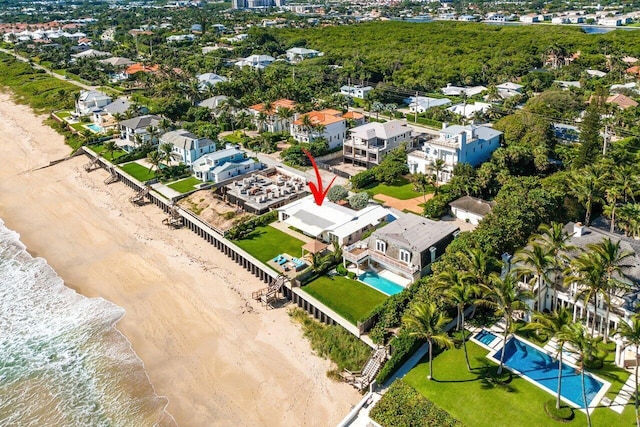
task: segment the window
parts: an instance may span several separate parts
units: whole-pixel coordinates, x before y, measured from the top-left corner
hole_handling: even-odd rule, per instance
[[[407,263],[408,265],[411,261],[411,253],[408,251],[404,249],[400,249],[399,252],[399,256],[400,260]]]
[[[385,253],[386,251],[386,242],[385,242],[381,240],[376,240],[376,250],[380,252]]]

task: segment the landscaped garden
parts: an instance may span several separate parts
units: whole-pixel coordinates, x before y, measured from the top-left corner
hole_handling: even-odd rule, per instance
[[[139,181],[144,182],[154,179],[156,177],[156,173],[148,168],[138,163],[134,162],[131,162],[121,166],[121,169]]]
[[[473,370],[469,373],[465,367],[463,348],[447,350],[434,357],[433,366],[433,380],[428,380],[428,360],[424,360],[406,375],[404,380],[428,399],[468,426],[536,426],[561,425],[546,414],[544,404],[555,397],[515,374],[508,384],[500,384],[493,380],[497,366],[486,358],[488,351],[472,342],[467,342],[467,348]],[[594,426],[628,426],[635,425],[633,405],[631,402],[621,415],[606,407],[596,408],[592,414],[592,418]],[[605,396],[612,401],[628,377],[628,373],[614,366],[609,357],[603,369],[591,371],[597,375],[613,384]],[[586,415],[578,410],[574,410],[575,417],[571,424],[582,425],[586,423]]]
[[[414,188],[414,184],[407,179],[403,177],[390,184],[378,183],[374,185],[365,186],[364,190],[373,197],[377,194],[382,194],[402,200],[412,199],[423,195],[422,193],[415,190]],[[434,192],[432,188],[428,190],[428,193]]]
[[[127,153],[123,150],[118,148],[112,152],[106,150],[105,144],[98,144],[96,145],[91,145],[89,148],[95,152],[95,153],[100,155],[107,160],[112,162]]]
[[[304,244],[304,242],[271,226],[262,226],[256,228],[244,238],[234,241],[235,244],[265,264],[279,254],[286,253],[292,256],[298,256],[301,252],[301,248]]]
[[[197,185],[201,184],[203,182],[198,179],[194,177],[190,177],[185,179],[180,180],[167,185],[170,188],[181,193],[186,193],[195,190]]]
[[[373,310],[381,304],[387,297],[387,296],[364,284],[358,281],[342,276],[334,275],[336,276],[323,276],[319,277],[303,287],[302,290],[306,292],[323,303],[353,324],[357,324],[358,321],[367,319]]]

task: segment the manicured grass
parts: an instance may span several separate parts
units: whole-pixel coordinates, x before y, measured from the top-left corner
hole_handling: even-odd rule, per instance
[[[105,149],[104,144],[98,144],[96,145],[92,145],[88,148],[91,148],[95,153],[103,155],[101,156],[108,160],[112,162],[116,159],[126,154],[126,152],[125,151],[120,149],[116,150],[112,153],[108,153]]]
[[[244,142],[245,138],[240,132],[235,132],[235,133],[227,135],[223,137],[224,140],[233,143],[240,143]]]
[[[151,171],[146,167],[135,162],[131,162],[121,166],[121,169],[139,181],[143,182],[148,181],[156,177],[155,171]]]
[[[68,111],[57,111],[59,112],[55,112],[55,115],[61,119],[66,119],[66,118],[71,116],[71,113]]]
[[[387,296],[360,282],[343,276],[331,276],[333,277],[322,276],[311,282],[301,289],[319,300],[353,324],[357,324],[357,321],[367,319],[369,314],[387,298]]]
[[[434,381],[427,380],[428,368],[428,359],[423,359],[419,365],[407,374],[405,381],[421,392],[425,396],[470,427],[521,426],[544,426],[563,425],[545,414],[544,405],[553,396],[516,375],[509,384],[502,386],[493,385],[485,380],[487,368],[495,370],[495,364],[486,359],[487,350],[469,341],[467,347],[473,370],[470,374],[465,367],[463,348],[444,351],[434,358],[433,367]],[[631,403],[620,416],[608,408],[598,408],[592,413],[593,426],[631,426],[635,424],[633,407]],[[608,371],[614,371],[606,376],[599,370],[594,373],[610,381],[617,377],[622,379],[618,368],[609,367]],[[575,418],[570,425],[586,425],[586,414],[576,409]],[[612,401],[616,394],[611,392],[606,394]],[[618,383],[614,388],[619,390],[622,384]]]
[[[414,185],[405,178],[401,178],[390,185],[381,183],[374,186],[372,184],[364,188],[372,197],[376,194],[382,194],[402,200],[410,199],[422,196],[422,193],[414,190]],[[433,192],[433,189],[429,189],[428,193]]]
[[[195,186],[203,182],[194,177],[188,177],[190,178],[183,179],[167,185],[168,187],[173,189],[181,193],[186,193],[195,190],[196,188]]]
[[[280,254],[287,253],[292,256],[297,256],[301,255],[301,247],[305,244],[300,240],[295,238],[271,226],[266,226],[262,227],[258,227],[244,239],[234,241],[234,243],[246,251],[259,260],[265,263]]]

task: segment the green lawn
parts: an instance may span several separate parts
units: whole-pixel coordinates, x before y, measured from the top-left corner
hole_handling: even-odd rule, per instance
[[[372,197],[376,194],[382,194],[402,200],[410,199],[422,196],[422,193],[415,191],[412,183],[406,178],[401,178],[391,185],[385,184],[370,185],[364,188]],[[430,188],[427,192],[430,193],[434,190]]]
[[[387,298],[387,296],[360,282],[341,276],[333,276],[331,277],[323,276],[316,279],[303,287],[302,290],[313,296],[352,323],[356,325],[358,320],[363,320],[369,317],[369,314]]]
[[[119,149],[115,151],[112,153],[107,153],[105,149],[104,144],[99,144],[95,145],[91,145],[89,148],[106,159],[112,162],[116,159],[126,154],[127,153],[123,150]]]
[[[156,177],[155,171],[151,171],[146,167],[140,164],[135,162],[131,162],[121,166],[121,169],[139,181],[143,182],[148,181]]]
[[[186,193],[195,190],[196,188],[195,186],[202,183],[202,181],[194,177],[188,177],[190,178],[183,179],[167,185],[168,187],[181,193]]]
[[[242,133],[237,131],[231,134],[230,134],[223,137],[224,140],[233,143],[243,143],[246,138],[241,134]]]
[[[469,341],[467,345],[473,370],[470,374],[466,368],[462,348],[445,351],[434,358],[433,367],[434,381],[427,380],[428,368],[428,359],[423,359],[420,364],[408,373],[405,380],[430,400],[444,409],[470,427],[521,426],[544,426],[563,425],[547,416],[543,407],[544,403],[555,397],[516,375],[507,386],[493,386],[484,379],[485,366],[495,369],[495,365],[486,358],[487,350]],[[621,416],[607,408],[598,408],[592,413],[593,426],[635,426],[633,405],[628,405]],[[607,380],[616,381],[611,390],[620,390],[621,383],[628,375],[621,374],[619,368],[609,367],[594,373]],[[586,424],[586,415],[576,409],[574,419],[569,425],[580,426]],[[607,395],[612,401],[615,393],[610,391]]]
[[[67,111],[57,111],[59,112],[55,112],[55,115],[61,119],[63,119],[63,120],[71,116],[71,112]]]
[[[285,253],[295,257],[301,255],[301,248],[304,244],[304,242],[289,235],[271,226],[257,227],[253,232],[243,239],[234,241],[234,243],[259,260],[265,263],[280,254]]]

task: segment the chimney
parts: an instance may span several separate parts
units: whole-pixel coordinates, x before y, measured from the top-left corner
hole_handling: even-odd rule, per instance
[[[468,132],[464,131],[459,134],[459,139],[461,146],[462,146],[466,145],[467,141],[467,133]]]
[[[573,235],[577,237],[581,237],[584,233],[585,226],[580,222],[578,222],[574,224],[574,226]]]

